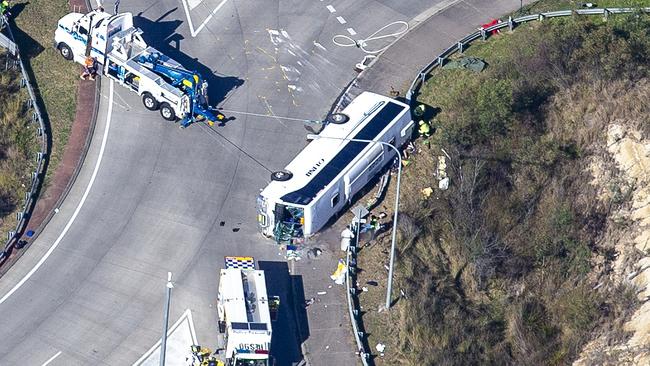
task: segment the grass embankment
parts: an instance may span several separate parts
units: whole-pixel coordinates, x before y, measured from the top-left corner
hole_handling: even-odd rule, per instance
[[[43,113],[52,135],[50,161],[46,178],[46,185],[61,160],[75,114],[76,102],[76,85],[79,71],[77,66],[64,60],[52,46],[54,33],[59,18],[69,12],[67,0],[31,0],[12,2],[12,15],[15,25],[12,29],[22,55],[35,82],[35,91],[42,100]],[[35,136],[35,127],[25,129],[24,119],[20,119],[17,123],[8,127],[7,134],[0,130],[0,139],[13,154],[0,154],[2,176],[11,177],[1,181],[0,192],[11,192],[0,197],[0,219],[4,223],[0,228],[3,234],[10,226],[16,225],[14,212],[22,205],[23,194],[26,190],[22,184],[29,188],[29,182],[17,177],[29,176],[34,167],[26,164],[24,160],[35,161],[34,153],[39,150]],[[11,101],[18,89],[10,92],[2,90],[2,103],[20,103]],[[13,104],[10,110],[2,108],[2,113],[13,113],[19,109],[17,104]],[[24,101],[26,97],[22,91],[19,99]],[[22,152],[31,152],[29,156],[22,157]],[[16,156],[15,151],[21,152]]]
[[[430,139],[430,148],[418,141],[419,152],[405,171],[403,180],[399,250],[395,289],[407,294],[387,313],[376,312],[383,299],[381,291],[371,290],[361,295],[370,347],[379,342],[387,344],[385,357],[375,359],[378,365],[566,364],[577,358],[583,346],[596,334],[607,331],[613,342],[627,336],[622,324],[637,304],[633,290],[607,281],[616,255],[612,241],[616,232],[606,232],[612,221],[610,212],[630,202],[625,185],[614,182],[606,183],[612,198],[604,201],[596,198],[600,186],[591,185],[590,158],[606,156],[606,126],[616,118],[648,136],[650,132],[648,102],[638,99],[650,89],[650,23],[648,17],[620,16],[603,23],[597,18],[560,19],[520,26],[513,34],[504,33],[472,45],[465,54],[485,59],[489,65],[481,74],[465,70],[437,69],[423,87],[419,102],[435,107],[437,114],[431,118],[435,133]],[[389,242],[388,236],[360,253],[360,283],[384,277],[383,265]],[[448,191],[438,190],[434,176],[438,156],[446,156],[451,185]],[[435,189],[432,196],[425,199],[420,190],[430,186]],[[616,107],[594,113],[604,102]]]
[[[14,213],[22,209],[23,194],[31,185],[31,173],[35,166],[35,155],[39,148],[35,128],[30,122],[30,118],[25,103],[28,97],[27,93],[20,86],[20,70],[14,67],[4,70],[9,56],[4,50],[0,48],[0,233],[4,233],[15,228],[16,220]],[[5,237],[3,234],[0,238],[0,243],[3,243]],[[13,63],[13,59],[8,62]]]

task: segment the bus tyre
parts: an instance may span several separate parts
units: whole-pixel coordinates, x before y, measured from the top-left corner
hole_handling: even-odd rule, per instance
[[[160,113],[163,118],[168,121],[174,121],[176,120],[176,116],[174,111],[172,107],[167,103],[163,102],[160,106]]]
[[[330,114],[327,118],[327,123],[338,124],[343,124],[349,121],[349,116],[345,114],[341,113],[332,113],[334,114]]]
[[[68,45],[64,43],[61,43],[58,48],[60,53],[63,58],[69,61],[73,60],[73,55],[72,51]]]
[[[142,101],[145,108],[151,111],[156,111],[159,107],[159,103],[150,93],[146,92],[142,94]]]
[[[293,174],[290,172],[286,170],[282,170],[280,171],[276,171],[271,174],[271,180],[276,181],[286,181],[292,178]]]

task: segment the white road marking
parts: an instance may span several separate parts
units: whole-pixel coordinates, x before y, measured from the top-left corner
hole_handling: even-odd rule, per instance
[[[338,19],[336,20],[338,20],[340,24],[345,24],[347,23],[345,19],[341,16],[340,16],[336,18]]]
[[[93,171],[91,178],[81,199],[73,214],[56,240],[40,260],[13,288],[0,299],[0,304],[4,303],[16,291],[42,266],[52,253],[58,246],[76,219],[88,196],[93,185],[100,167],[106,144],[111,121],[113,102],[113,98],[114,84],[112,79],[110,85],[109,103],[107,112],[106,123],[98,158]]]
[[[186,310],[173,325],[169,329],[167,334],[168,336],[168,342],[167,344],[169,348],[173,342],[170,342],[171,336],[175,332],[177,328],[185,322],[187,322],[188,327],[190,334],[191,341],[194,345],[198,344],[191,311],[190,309],[186,309]],[[139,366],[145,364],[151,364],[153,360],[148,358],[159,349],[161,344],[160,338],[154,345],[133,364],[133,366]],[[187,344],[187,353],[189,353],[189,346],[192,346]],[[156,360],[155,364],[158,364],[159,356]],[[169,360],[171,364],[174,360]]]
[[[199,5],[200,5],[203,0],[188,0],[188,4],[190,8],[190,10],[192,10],[198,6]]]
[[[336,9],[331,5],[327,5],[327,7],[326,7],[330,12],[331,13],[335,13],[336,11]]]
[[[43,362],[42,366],[46,366],[56,359],[56,358],[62,354],[62,351],[60,351],[58,352],[44,363]]]
[[[347,28],[347,32],[352,36],[356,35],[358,33],[352,28]]]
[[[191,18],[190,11],[190,6],[187,2],[191,0],[180,0],[183,4],[184,9],[192,37],[196,37],[200,32],[212,18],[214,14],[216,14],[221,8],[228,0],[222,0],[215,8],[207,18],[200,24],[198,28],[195,29]]]

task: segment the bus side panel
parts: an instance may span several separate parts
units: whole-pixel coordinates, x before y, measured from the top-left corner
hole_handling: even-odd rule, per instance
[[[343,190],[343,178],[341,178],[330,187],[324,194],[320,195],[320,198],[307,207],[305,209],[305,234],[309,236],[314,234],[324,227],[334,215],[340,211],[345,206],[346,202]],[[309,212],[310,217],[306,216]]]

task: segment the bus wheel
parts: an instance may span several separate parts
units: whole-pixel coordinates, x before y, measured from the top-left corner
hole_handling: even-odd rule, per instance
[[[337,124],[341,124],[345,123],[349,121],[349,116],[345,114],[341,113],[333,113],[328,116],[326,120],[328,123]]]
[[[164,102],[160,106],[160,113],[163,118],[168,121],[175,121],[176,117],[175,113],[173,109],[169,104]]]
[[[145,108],[151,111],[156,111],[159,107],[159,103],[150,93],[146,92],[142,94],[142,101]]]
[[[63,43],[61,43],[58,48],[60,53],[64,59],[65,59],[69,61],[73,59],[73,54],[70,48],[67,44]]]
[[[292,178],[293,174],[290,172],[286,170],[282,170],[280,171],[276,171],[271,174],[271,180],[276,181],[286,181]]]

